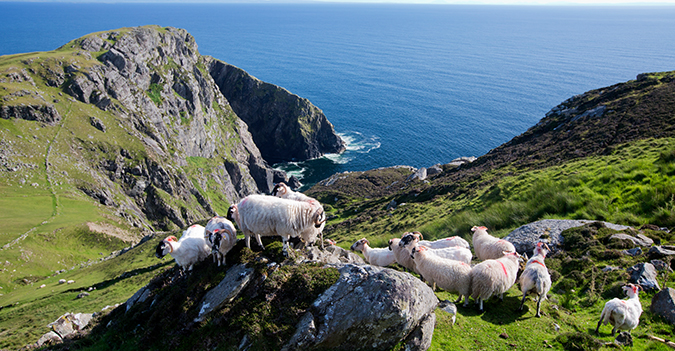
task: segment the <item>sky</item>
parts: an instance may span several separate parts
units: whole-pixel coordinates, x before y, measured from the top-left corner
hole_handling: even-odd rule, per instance
[[[602,5],[606,6],[659,5],[675,5],[675,0],[0,0],[0,3],[5,2],[58,2],[81,3],[294,3],[301,2],[305,3],[310,2],[327,3],[331,2],[336,3],[342,2],[347,3],[399,3],[422,4],[449,4],[500,5]]]

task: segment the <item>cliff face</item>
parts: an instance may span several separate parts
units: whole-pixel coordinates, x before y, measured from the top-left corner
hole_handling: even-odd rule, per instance
[[[270,163],[304,160],[316,158],[326,153],[342,153],[345,149],[344,141],[336,135],[333,126],[326,118],[322,111],[307,100],[295,95],[280,87],[261,81],[239,68],[211,58],[207,64],[210,73],[237,115],[248,124],[251,134],[263,157]]]
[[[6,56],[0,63],[0,82],[3,86],[0,102],[0,118],[31,121],[52,129],[57,136],[50,147],[59,147],[68,151],[47,153],[46,173],[67,172],[66,181],[99,203],[116,209],[116,214],[134,225],[165,229],[175,226],[182,227],[220,211],[227,205],[250,193],[270,192],[274,182],[285,180],[284,173],[269,168],[251,131],[262,141],[265,150],[277,149],[270,160],[315,158],[326,152],[339,152],[345,148],[330,124],[315,106],[296,96],[274,106],[276,129],[257,123],[248,124],[237,116],[221,89],[237,102],[237,110],[247,116],[270,110],[266,99],[259,100],[231,95],[236,89],[212,78],[212,69],[225,66],[221,61],[199,55],[194,38],[186,30],[149,26],[96,33],[74,40],[53,52]],[[260,82],[249,87],[244,93],[265,97],[271,91],[286,91],[270,84]],[[274,139],[291,140],[293,147],[283,147],[267,142]],[[3,154],[8,164],[18,163],[8,151]],[[78,165],[76,174],[69,170],[74,163]],[[238,75],[250,77],[242,71]]]

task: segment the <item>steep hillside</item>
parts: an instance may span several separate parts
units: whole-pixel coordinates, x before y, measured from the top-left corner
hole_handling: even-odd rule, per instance
[[[186,30],[149,26],[94,33],[70,42],[55,51],[0,56],[0,206],[3,210],[0,216],[0,262],[6,262],[0,274],[0,286],[10,288],[73,266],[137,241],[149,232],[175,230],[219,213],[224,214],[230,204],[251,193],[270,192],[275,182],[287,180],[285,173],[271,169],[268,162],[278,158],[303,159],[344,150],[344,144],[320,110],[308,101],[274,85],[260,82],[239,69],[239,80],[215,81],[222,67],[233,67],[211,57],[200,56],[194,39]],[[257,145],[248,124],[236,114],[251,115],[250,111],[266,111],[265,119],[277,126],[272,136],[265,136],[266,131],[255,131],[267,140],[279,136],[303,146],[312,145],[310,153],[301,154],[289,149],[266,159],[259,151],[271,145]],[[228,84],[241,84],[240,80],[257,81],[245,91],[232,91]],[[233,111],[228,98],[236,102],[237,112]],[[220,90],[229,92],[227,99]],[[273,99],[263,98],[272,93]]]

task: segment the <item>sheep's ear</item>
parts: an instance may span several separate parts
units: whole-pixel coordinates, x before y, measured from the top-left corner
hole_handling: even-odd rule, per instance
[[[164,240],[176,242],[179,240],[174,236],[173,235],[168,237]]]
[[[479,228],[477,226],[473,226],[471,229],[472,232],[474,232]]]

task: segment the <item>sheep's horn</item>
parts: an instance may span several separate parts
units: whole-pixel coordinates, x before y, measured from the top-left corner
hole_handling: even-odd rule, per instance
[[[315,222],[315,227],[318,228],[327,220],[324,210],[321,208],[317,211],[319,212],[317,218]]]

